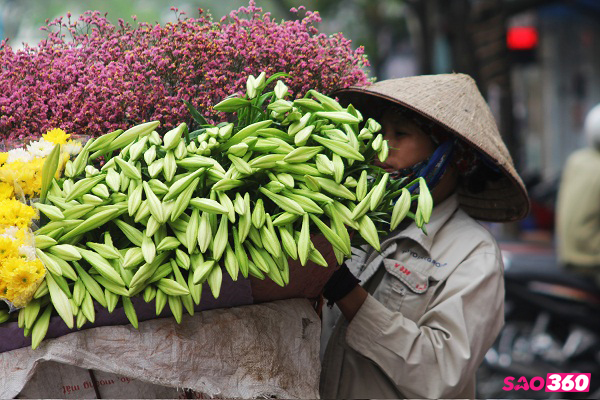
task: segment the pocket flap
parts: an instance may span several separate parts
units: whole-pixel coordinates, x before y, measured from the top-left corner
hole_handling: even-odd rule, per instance
[[[393,259],[384,259],[384,264],[387,271],[399,279],[412,291],[419,294],[426,292],[429,286],[429,277],[407,266],[401,261]]]

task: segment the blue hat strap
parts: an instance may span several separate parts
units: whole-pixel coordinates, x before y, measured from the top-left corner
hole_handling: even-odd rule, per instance
[[[423,177],[430,189],[433,189],[437,184],[445,172],[449,163],[451,160],[455,142],[455,139],[451,139],[440,144],[429,159],[426,165],[425,165],[417,172],[417,177]],[[418,185],[414,185],[409,189],[412,194],[418,187]]]

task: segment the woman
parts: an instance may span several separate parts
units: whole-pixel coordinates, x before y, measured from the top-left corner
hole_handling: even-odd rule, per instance
[[[559,187],[556,211],[557,254],[561,265],[567,269],[592,280],[600,287],[600,204],[598,200],[600,193],[600,180],[598,173],[600,166],[600,103],[589,111],[585,119],[584,130],[588,146],[572,153],[568,158],[564,166]]]
[[[514,167],[487,105],[470,76],[458,74],[406,78],[384,81],[365,87],[345,89],[337,93],[343,103],[351,103],[367,117],[379,118],[391,149],[388,160],[381,166],[397,176],[425,176],[434,198],[434,210],[425,234],[413,224],[406,224],[383,240],[380,254],[371,248],[353,249],[354,257],[335,273],[325,287],[324,296],[342,312],[328,342],[322,366],[321,393],[323,398],[473,398],[475,394],[475,372],[503,325],[503,266],[500,252],[492,235],[474,219],[503,222],[523,218],[528,212],[529,202],[525,188]],[[331,314],[324,318],[324,334],[327,330]]]

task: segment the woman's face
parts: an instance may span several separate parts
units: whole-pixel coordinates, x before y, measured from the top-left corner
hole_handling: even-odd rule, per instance
[[[377,164],[389,172],[405,168],[410,167],[428,158],[435,151],[435,145],[428,135],[412,121],[392,111],[385,111],[381,122],[384,139],[388,140],[389,148],[389,154],[387,160],[383,163]]]

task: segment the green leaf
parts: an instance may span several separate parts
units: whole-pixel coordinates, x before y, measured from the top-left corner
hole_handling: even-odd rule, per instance
[[[275,94],[273,93],[275,92],[271,91],[261,95],[258,99],[256,106],[258,107],[262,107],[267,98],[271,97]],[[264,110],[260,109],[261,112]]]
[[[265,85],[267,86],[272,82],[277,79],[281,77],[286,77],[286,78],[290,76],[290,74],[282,72],[280,72],[272,75],[266,80]]]
[[[205,119],[198,110],[194,108],[192,104],[185,100],[182,100],[187,107],[192,117],[198,124],[203,125],[208,125],[207,121]]]
[[[255,106],[256,105],[251,105],[250,115],[252,116],[252,120],[249,122],[253,123],[263,121],[268,119],[266,114],[261,107]],[[256,116],[255,114],[256,111]]]
[[[240,109],[246,107],[252,103],[248,100],[243,98],[235,97],[228,97],[212,107],[216,110],[223,112],[236,112]]]
[[[190,139],[191,141],[189,134],[189,130],[187,124],[184,125],[184,130],[183,134],[185,141],[186,145],[190,144]]]
[[[206,131],[206,128],[202,128],[200,129],[199,129],[189,133],[189,137],[190,141],[196,139],[198,136]]]

